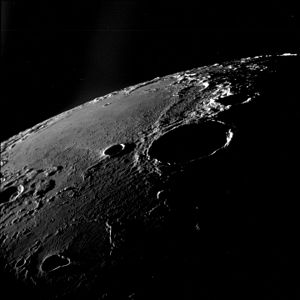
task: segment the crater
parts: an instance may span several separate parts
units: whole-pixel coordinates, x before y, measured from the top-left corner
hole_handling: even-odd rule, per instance
[[[13,195],[17,195],[18,193],[18,187],[14,186],[11,186],[7,188],[0,193],[0,204],[3,203],[9,202],[13,197]]]
[[[208,121],[203,123],[184,125],[166,133],[153,142],[148,151],[148,155],[152,158],[167,163],[181,163],[189,161],[210,155],[227,144],[228,142],[228,138],[229,128],[225,125],[221,123],[212,121]]]
[[[58,269],[66,266],[70,264],[70,259],[66,258],[63,256],[56,254],[48,256],[42,261],[41,268],[42,271],[47,273]]]
[[[15,267],[16,268],[18,269],[22,267],[26,264],[26,260],[23,258],[20,259],[16,262]]]
[[[236,95],[232,95],[225,97],[217,99],[216,102],[217,102],[224,105],[235,105],[242,104],[248,100],[249,98],[250,97],[245,94],[234,94]]]
[[[125,144],[119,143],[121,144],[116,144],[109,147],[105,149],[104,154],[105,155],[112,157],[119,156],[117,155],[123,154],[121,155],[126,154],[133,150],[135,148],[135,144],[131,143],[132,144]]]
[[[124,150],[125,146],[124,144],[115,144],[117,145],[113,145],[107,148],[104,152],[104,154],[109,156],[113,156],[118,154]]]

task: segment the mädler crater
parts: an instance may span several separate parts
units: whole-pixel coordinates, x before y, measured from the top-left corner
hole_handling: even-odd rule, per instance
[[[1,143],[0,262],[3,293],[8,293],[11,299],[29,298],[34,299],[136,299],[253,299],[260,295],[272,299],[275,285],[278,298],[296,299],[299,276],[294,270],[299,268],[299,247],[297,241],[299,226],[297,195],[299,160],[299,126],[300,112],[298,84],[299,56],[287,54],[250,57],[201,67],[153,79],[98,98],[62,113],[16,135]]]

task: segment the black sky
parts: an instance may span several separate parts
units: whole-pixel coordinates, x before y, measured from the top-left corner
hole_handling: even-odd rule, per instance
[[[224,0],[222,4],[211,1],[182,1],[177,3],[169,1],[12,1],[1,1],[1,53],[2,67],[1,110],[2,114],[1,141],[9,137],[65,110],[112,91],[156,77],[191,68],[224,60],[269,53],[299,52],[299,18],[295,4],[291,5],[286,1],[246,1],[242,1],[237,5]]]

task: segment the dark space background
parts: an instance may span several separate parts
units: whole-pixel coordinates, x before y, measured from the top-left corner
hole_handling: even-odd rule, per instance
[[[223,4],[212,1],[135,1],[13,1],[2,0],[1,5],[1,69],[2,73],[1,96],[1,141],[50,117],[94,98],[122,88],[161,76],[207,64],[212,64],[224,60],[269,53],[296,52],[300,34],[297,30],[299,23],[296,6],[284,1],[241,2],[238,6],[225,0]]]

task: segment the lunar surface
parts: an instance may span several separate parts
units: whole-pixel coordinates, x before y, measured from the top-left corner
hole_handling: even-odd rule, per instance
[[[153,79],[98,98],[58,115],[16,135],[1,143],[1,184],[0,217],[1,293],[9,293],[11,299],[89,299],[213,299],[235,298],[292,299],[299,294],[299,247],[298,243],[299,229],[298,195],[299,177],[299,55],[287,54],[258,56],[205,66]]]

